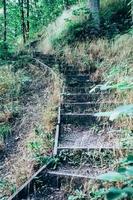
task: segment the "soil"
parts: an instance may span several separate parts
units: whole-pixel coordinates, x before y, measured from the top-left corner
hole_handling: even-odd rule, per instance
[[[36,192],[35,194],[28,197],[27,200],[67,200],[67,198],[65,196],[65,192],[57,188],[47,187],[42,187],[41,190]]]
[[[18,117],[14,118],[12,122],[11,123],[12,127],[12,131],[4,140],[4,147],[2,151],[0,151],[0,180],[5,179],[9,177],[14,179],[15,178],[11,175],[15,176],[16,175],[11,173],[14,171],[14,164],[21,158],[22,158],[25,146],[25,140],[29,135],[39,121],[41,121],[42,109],[41,105],[42,107],[46,106],[47,100],[49,96],[49,94],[47,90],[47,84],[48,82],[46,78],[44,81],[44,76],[43,72],[38,70],[36,65],[34,68],[37,69],[38,73],[39,74],[35,74],[36,78],[32,80],[29,84],[23,85],[21,89],[21,93],[19,99],[19,105],[20,109]],[[26,73],[28,73],[34,77],[34,69],[33,69],[28,66],[25,69]],[[41,77],[40,75],[39,73],[41,73]]]
[[[119,140],[121,135],[120,133],[121,133],[119,129],[118,130],[112,127],[94,127],[90,128],[84,127],[77,127],[70,125],[64,125],[64,126],[61,130],[61,134],[59,142],[59,146],[62,147],[74,147],[72,148],[79,147],[85,149],[83,148],[88,148],[92,149],[92,148],[96,149],[105,148],[119,148],[120,146]]]

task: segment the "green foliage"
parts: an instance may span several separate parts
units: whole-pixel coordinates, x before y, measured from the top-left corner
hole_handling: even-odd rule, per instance
[[[116,84],[108,85],[107,84],[103,85],[100,86],[100,90],[103,91],[110,89],[116,89],[122,91],[120,90],[125,90],[132,89],[133,87],[133,82],[129,83],[129,82],[124,81]]]
[[[80,41],[93,38],[99,36],[105,36],[110,38],[114,37],[118,34],[122,33],[122,32],[130,29],[131,25],[130,7],[126,1],[124,0],[120,0],[114,1],[116,0],[103,1],[105,0],[101,1],[101,14],[100,12],[101,18],[101,28],[100,32],[97,32],[94,27],[93,21],[92,21],[90,16],[90,12],[85,3],[81,8],[77,8],[73,13],[73,16],[80,16],[81,20],[80,21],[76,21],[69,19],[67,19],[68,22],[64,31],[63,30],[59,37],[53,39],[53,46],[57,48],[58,47],[63,46],[67,44],[72,44],[76,41]]]
[[[5,59],[7,59],[8,55],[9,57],[8,44],[0,40],[0,58]]]
[[[85,196],[86,196],[83,192],[82,190],[77,190],[79,189],[75,190],[74,194],[75,193],[74,195],[70,195],[68,198],[68,200],[85,200]]]
[[[102,32],[106,34],[107,36],[111,37],[117,34],[118,34],[123,31],[130,28],[131,24],[130,7],[128,3],[130,1],[122,0],[101,0],[101,22]]]
[[[132,130],[125,130],[127,129],[124,130],[120,133],[124,136],[121,138],[121,141],[122,147],[126,148],[130,149],[128,148],[132,148],[132,142],[133,134]]]
[[[33,139],[31,139],[31,141],[27,144],[28,148],[31,152],[33,156],[33,157],[38,164],[43,165],[50,163],[52,164],[50,165],[56,166],[56,163],[58,163],[58,159],[54,158],[50,156],[45,156],[47,155],[47,151],[52,148],[53,139],[52,134],[47,132],[43,129],[41,125],[40,125],[36,127],[34,131],[35,131],[34,134],[35,134]]]
[[[113,181],[123,181],[125,177],[124,176],[117,172],[109,172],[105,174],[103,174],[97,177],[99,180],[108,181],[112,182]]]
[[[126,105],[120,106],[116,108],[112,111],[108,112],[99,112],[94,114],[94,116],[101,117],[105,116],[106,117],[110,117],[108,118],[112,121],[116,119],[118,119],[118,117],[123,116],[128,116],[130,117],[131,116],[132,118],[133,114],[133,104],[129,105]]]
[[[101,196],[106,196],[106,199],[109,200],[123,200],[125,198],[132,199],[133,197],[133,181],[132,183],[133,177],[133,155],[131,154],[127,156],[128,157],[124,159],[120,162],[120,166],[118,168],[117,172],[109,172],[101,175],[97,177],[97,179],[108,182],[115,182],[120,183],[121,181],[120,187],[111,187],[108,189],[103,189],[101,193],[101,190],[96,193],[100,192],[99,193],[99,195],[101,194]]]
[[[40,31],[45,30],[49,23],[53,21],[61,14],[65,7],[68,7],[78,2],[78,0],[70,0],[67,6],[64,0],[56,0],[52,1],[44,0],[35,0],[34,2],[30,0],[30,6],[29,4],[30,10],[30,15],[29,19],[30,25],[30,29],[29,36],[30,34],[30,39],[32,39],[38,36],[40,37],[43,33],[37,33]],[[14,51],[22,48],[22,32],[21,23],[22,25],[21,18],[21,11],[20,6],[18,1],[12,1],[10,0],[6,2],[7,10],[7,39],[8,47],[7,45],[5,49],[5,44],[3,44],[3,39],[2,41],[4,29],[4,16],[2,11],[0,14],[0,31],[1,29],[0,36],[1,40],[0,41],[0,58],[5,59],[5,58],[10,56],[13,51],[14,53]],[[24,9],[25,17],[27,12],[25,2],[24,0]],[[1,3],[0,7],[3,7],[3,4]],[[25,18],[25,22],[26,24],[26,20]],[[4,53],[6,50],[6,54]]]
[[[92,88],[89,92],[90,93],[96,92],[95,91],[96,89],[100,89],[102,91],[112,90],[115,89],[119,91],[123,91],[133,89],[133,82],[128,81],[131,80],[132,81],[129,77],[129,80],[127,81],[120,82],[116,84],[108,84],[110,83],[102,84],[98,85]]]
[[[127,195],[125,191],[121,189],[117,188],[110,188],[106,196],[107,196],[107,200],[119,200],[127,197]]]
[[[16,97],[19,95],[21,84],[21,77],[22,79],[21,75],[23,74],[19,73],[21,74],[17,73],[14,73],[12,69],[13,69],[13,66],[2,66],[0,69],[0,94],[2,94],[3,99],[6,95],[6,99],[8,95]]]
[[[1,140],[2,138],[7,136],[7,135],[11,133],[11,125],[8,123],[2,123],[4,124],[0,124],[0,136]]]
[[[9,182],[9,181],[2,179],[0,179],[0,199],[3,200],[7,200],[8,198],[6,195],[2,196],[4,195],[1,196],[2,193],[6,190],[10,191],[10,193],[14,193],[16,190],[16,189],[15,185],[14,185],[10,183]]]
[[[85,38],[89,36],[94,36],[96,33],[93,27],[93,23],[89,18],[89,11],[86,4],[86,0],[68,0],[70,1],[58,0],[51,1],[43,0],[37,0],[30,3],[30,15],[29,19],[30,25],[30,30],[29,35],[31,40],[37,37],[41,37],[46,31],[48,26],[51,22],[55,21],[58,16],[60,16],[64,9],[66,9],[75,4],[79,3],[85,3],[85,6],[80,8],[80,7],[76,9],[73,13],[74,16],[79,16],[81,19],[84,15],[84,19],[77,23],[75,23],[70,20],[68,24],[68,31],[63,33],[54,43],[58,44],[58,42],[63,43],[61,42],[65,40],[62,38],[66,38],[66,43],[70,43],[76,40],[80,40]],[[108,35],[112,36],[112,32],[114,34],[118,33],[123,30],[129,29],[131,24],[131,18],[129,13],[130,7],[125,0],[116,1],[112,0],[107,1],[101,0],[101,32],[100,34],[104,35]],[[0,55],[2,59],[10,56],[14,51],[22,48],[22,39],[21,16],[20,7],[18,1],[14,1],[9,0],[7,3],[7,39],[8,47],[1,48]],[[3,37],[4,17],[1,11],[0,18],[0,38],[4,38]],[[24,3],[24,11],[26,16],[26,6]],[[0,43],[3,43],[2,39],[1,39]],[[3,52],[6,51],[6,54]],[[26,24],[26,18],[25,21]]]

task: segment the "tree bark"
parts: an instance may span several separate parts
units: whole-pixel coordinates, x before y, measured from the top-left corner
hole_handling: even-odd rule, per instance
[[[64,8],[66,11],[69,7],[69,0],[65,0],[63,1],[64,7]]]
[[[29,0],[27,0],[26,4],[27,2],[27,26],[26,30],[27,34],[25,35],[27,35],[27,39],[29,39],[29,35],[30,27],[29,15],[30,11]]]
[[[6,2],[7,4],[6,0],[3,0],[4,16],[4,42],[6,42],[7,38],[7,7]]]
[[[133,0],[131,2],[131,12],[132,22],[132,26],[133,24]]]
[[[99,12],[100,8],[100,0],[89,0],[89,8],[92,15],[92,17],[94,24],[95,28],[100,29],[100,16]]]
[[[26,43],[26,29],[25,20],[24,7],[24,0],[19,0],[20,9],[21,15],[21,26],[23,38],[23,42]]]

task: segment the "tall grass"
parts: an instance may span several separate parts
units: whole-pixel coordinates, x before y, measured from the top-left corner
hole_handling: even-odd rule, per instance
[[[92,21],[90,16],[90,12],[88,8],[87,1],[82,1],[78,4],[73,6],[69,9],[63,11],[62,15],[58,17],[55,21],[48,25],[46,29],[45,29],[40,43],[38,47],[38,50],[44,53],[52,53],[53,47],[61,46],[63,48],[66,44],[70,45],[76,41],[80,41],[82,40],[94,38],[98,36],[103,36],[111,38],[118,34],[119,34],[128,30],[131,26],[131,8],[127,1],[125,0],[112,0],[106,1],[102,0],[101,3],[100,15],[101,19],[101,29],[100,33],[97,33],[94,29]]]
[[[109,96],[104,97],[101,101],[105,102],[109,101],[111,102],[124,104],[124,105],[133,103],[133,95],[132,88],[133,78],[132,80],[133,72],[133,59],[132,61],[133,53],[133,35],[131,29],[124,34],[121,31],[121,34],[116,34],[117,32],[114,31],[115,35],[113,38],[102,36],[104,37],[86,38],[80,41],[76,40],[71,43],[68,43],[67,37],[62,36],[66,42],[61,43],[63,41],[57,38],[57,45],[53,47],[53,52],[67,62],[67,63],[79,68],[79,70],[90,69],[91,75],[92,80],[103,82],[109,87],[115,88]],[[117,126],[126,129],[128,126],[129,132],[132,130],[132,117],[130,118],[121,118],[116,121]],[[118,14],[124,9],[125,2],[123,1],[119,2],[120,4],[117,9],[118,0],[114,4],[110,0],[110,5],[113,13]],[[117,25],[124,25],[124,23],[118,22]],[[68,28],[68,35],[70,30]],[[102,9],[106,9],[103,6]],[[115,96],[113,95],[115,90]],[[111,18],[113,14],[109,17]],[[127,9],[126,11],[128,16]]]
[[[83,22],[87,17],[84,12],[84,8],[83,10],[85,4],[83,0],[83,3],[81,3],[77,5],[72,6],[70,9],[66,10],[63,11],[62,15],[58,17],[55,21],[48,25],[48,26],[38,47],[38,50],[44,53],[46,53],[51,52],[54,40],[60,38],[62,34],[66,35],[67,32],[69,32],[69,25],[75,24],[79,24],[83,23]],[[77,11],[77,15],[76,13]]]

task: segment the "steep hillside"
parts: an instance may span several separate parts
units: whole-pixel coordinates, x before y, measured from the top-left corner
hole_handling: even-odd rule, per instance
[[[91,9],[88,9],[88,1],[83,0],[72,0],[68,1],[56,0],[51,5],[50,1],[43,2],[38,0],[34,5],[30,4],[30,16],[28,17],[28,7],[25,0],[23,10],[20,6],[20,13],[15,3],[9,2],[6,9],[10,9],[7,19],[9,29],[6,42],[0,40],[0,99],[1,103],[0,110],[0,200],[10,199],[11,200],[32,199],[39,200],[43,199],[78,200],[111,200],[115,199],[126,200],[133,198],[133,157],[132,150],[133,146],[132,142],[133,138],[133,36],[131,10],[131,6],[130,1],[120,0],[111,0],[107,1],[101,0],[100,9],[100,28],[95,27]],[[28,19],[30,22],[30,31],[25,31],[21,20],[21,28],[19,25],[19,17],[25,17],[23,22],[27,22],[25,26],[28,27]],[[11,17],[15,7],[17,14],[12,24],[8,21]],[[26,37],[25,45],[22,42],[22,37],[24,43],[24,37]],[[15,25],[16,23],[18,27],[17,32]],[[2,12],[4,11],[0,11],[0,21]],[[25,16],[21,15],[24,10]],[[3,22],[1,27],[5,27]],[[12,193],[14,195],[9,198]]]

